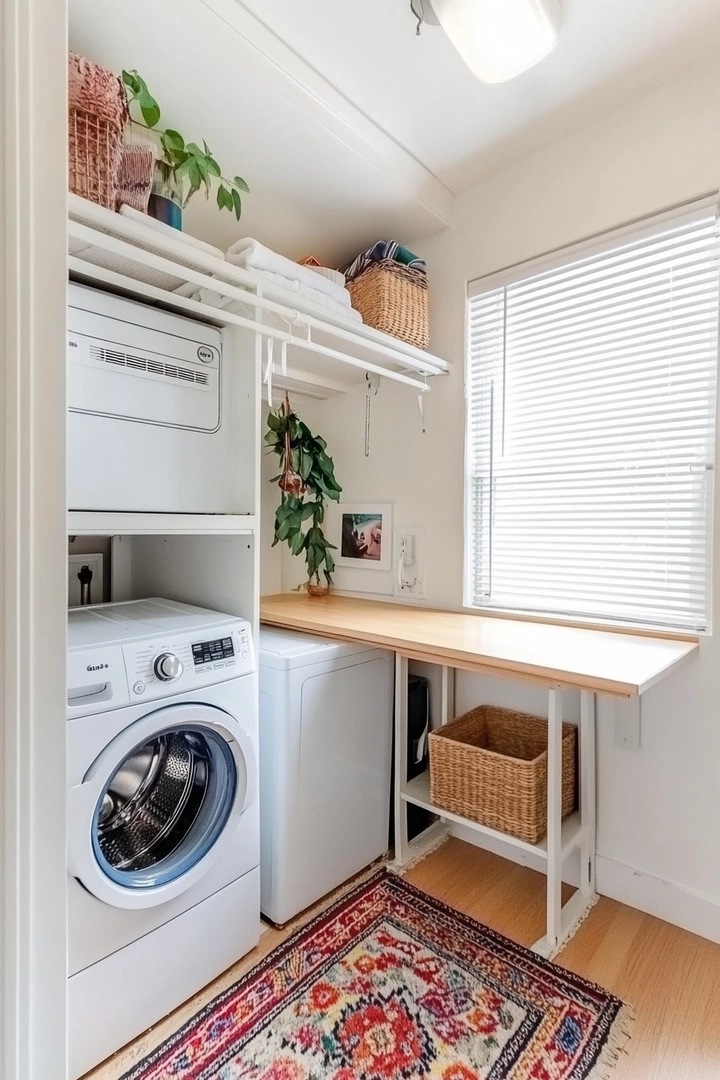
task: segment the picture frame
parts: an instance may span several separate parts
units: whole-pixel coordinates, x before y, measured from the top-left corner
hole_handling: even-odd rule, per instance
[[[392,520],[393,505],[386,503],[340,503],[334,510],[332,542],[336,545],[337,551],[333,553],[336,567],[361,570],[388,571],[392,570],[392,545],[393,541]]]

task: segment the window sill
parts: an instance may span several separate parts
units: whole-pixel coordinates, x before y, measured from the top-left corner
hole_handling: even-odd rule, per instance
[[[712,638],[712,629],[694,632],[688,630],[657,627],[653,625],[628,623],[602,619],[578,618],[551,613],[530,612],[520,609],[493,607],[482,607],[463,603],[463,611],[485,617],[572,627],[581,629],[602,630],[634,636],[642,636],[692,642],[698,642],[705,638]]]

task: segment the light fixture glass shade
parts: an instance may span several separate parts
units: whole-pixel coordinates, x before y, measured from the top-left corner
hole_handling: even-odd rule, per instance
[[[499,83],[509,80],[536,64],[552,50],[557,41],[562,12],[560,0],[432,0],[432,6],[443,29],[468,66],[479,79],[487,83]]]

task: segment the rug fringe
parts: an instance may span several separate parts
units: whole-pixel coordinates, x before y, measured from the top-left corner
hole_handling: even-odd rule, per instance
[[[554,951],[551,952],[548,958],[550,961],[554,961],[556,957],[560,954],[582,926],[597,903],[600,895],[596,893],[590,902],[582,915],[575,924],[571,932]]]
[[[613,1024],[603,1049],[595,1066],[589,1075],[588,1080],[611,1080],[614,1072],[624,1055],[628,1054],[628,1043],[632,1036],[632,1030],[635,1020],[635,1014],[631,1005],[623,1004]]]
[[[404,877],[407,872],[413,869],[428,856],[436,851],[448,841],[451,835],[449,831],[438,831],[438,833],[427,845],[423,845],[414,857],[399,867],[395,867],[391,861],[387,861],[387,869],[392,873],[400,877]]]

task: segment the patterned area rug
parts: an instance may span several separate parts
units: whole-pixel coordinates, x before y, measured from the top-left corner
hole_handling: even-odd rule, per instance
[[[125,1075],[124,1080],[410,1080],[606,1080],[628,1035],[630,1013],[620,1000],[425,895],[396,876],[382,872],[349,893],[289,939],[232,988],[222,994],[151,1055]]]

